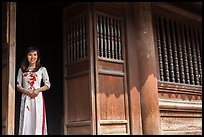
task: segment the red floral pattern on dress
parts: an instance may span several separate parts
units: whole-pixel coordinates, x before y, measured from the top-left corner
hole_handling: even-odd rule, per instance
[[[30,110],[28,104],[26,107],[28,110],[29,112]]]
[[[34,85],[36,80],[36,76],[32,73],[30,73],[30,81],[28,81],[28,84],[30,84],[30,87],[34,87],[32,86]]]
[[[29,75],[30,77],[30,81],[28,81],[29,86],[30,84],[30,89],[33,90],[35,90],[34,85],[36,80],[36,76],[38,76],[34,73],[30,73]]]
[[[28,73],[26,73],[22,75],[25,77],[27,77]]]

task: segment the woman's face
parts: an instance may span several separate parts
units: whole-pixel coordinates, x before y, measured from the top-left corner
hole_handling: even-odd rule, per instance
[[[27,57],[29,64],[36,64],[36,62],[38,58],[38,56],[37,51],[32,51],[28,53],[27,56]]]

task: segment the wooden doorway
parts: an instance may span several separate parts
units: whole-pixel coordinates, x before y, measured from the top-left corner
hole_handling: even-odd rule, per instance
[[[16,28],[17,32],[16,37],[17,44],[16,55],[16,74],[17,76],[17,71],[20,66],[20,62],[23,56],[25,49],[29,46],[36,46],[40,51],[42,57],[41,61],[42,65],[43,65],[47,68],[50,79],[51,85],[50,89],[44,93],[43,92],[46,105],[47,120],[48,132],[49,135],[62,135],[63,133],[63,85],[62,81],[63,77],[62,64],[62,18],[61,11],[63,4],[66,5],[66,3],[42,2],[17,2],[17,20],[16,24],[17,24]],[[16,91],[15,114],[15,134],[18,134],[18,126],[19,122],[18,120],[19,116],[20,102],[20,98],[21,94]]]

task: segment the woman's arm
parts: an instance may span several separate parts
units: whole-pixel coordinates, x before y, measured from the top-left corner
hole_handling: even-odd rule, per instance
[[[22,81],[23,73],[21,69],[21,67],[18,72],[17,79],[17,90],[23,94],[27,94],[27,95],[31,96],[32,92],[32,90],[24,89],[26,88],[22,87]]]
[[[36,97],[39,93],[45,91],[49,89],[51,85],[49,79],[48,72],[47,74],[47,69],[44,67],[42,70],[42,75],[43,81],[45,85],[33,91],[32,97]]]
[[[30,96],[32,95],[32,90],[26,89],[22,87],[18,87],[17,90],[23,94],[26,94]]]

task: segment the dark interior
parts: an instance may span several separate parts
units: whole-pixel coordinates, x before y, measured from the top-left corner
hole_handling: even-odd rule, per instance
[[[70,3],[63,2],[59,3],[55,2],[17,2],[16,28],[16,73],[16,77],[21,61],[22,57],[23,59],[25,49],[29,46],[33,46],[37,47],[40,51],[41,55],[41,64],[47,68],[50,79],[51,84],[51,88],[47,91],[43,93],[46,105],[47,125],[49,135],[58,135],[63,134],[63,41],[62,18],[62,8],[66,6]],[[19,115],[20,105],[20,100],[21,94],[18,92],[16,92],[16,98],[15,103],[16,101],[15,118],[15,134],[18,134]]]

